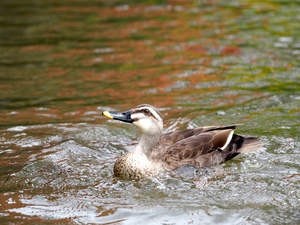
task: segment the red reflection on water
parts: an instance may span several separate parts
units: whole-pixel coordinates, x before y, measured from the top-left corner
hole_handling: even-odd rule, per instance
[[[45,76],[50,77],[58,77],[62,76],[70,71],[67,70],[59,67],[51,67],[53,68],[49,68],[49,70],[44,73]]]
[[[51,47],[46,45],[29,45],[31,46],[26,46],[21,48],[20,50],[24,52],[38,52],[47,51],[51,50]]]

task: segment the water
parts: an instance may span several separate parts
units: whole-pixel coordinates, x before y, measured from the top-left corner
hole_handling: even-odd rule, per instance
[[[299,2],[272,1],[258,2],[242,0],[236,1],[138,1],[42,1],[30,0],[26,2],[12,0],[0,2],[0,158],[0,224],[62,223],[66,224],[299,224],[300,149],[299,134],[300,94],[299,77],[300,71]],[[144,181],[124,181],[113,177],[112,168],[118,156],[132,148],[137,142],[138,133],[132,126],[108,120],[101,115],[102,110],[126,110],[142,103],[149,103],[160,108],[165,118],[165,129],[170,130],[206,125],[242,123],[236,133],[259,136],[265,145],[259,152],[242,155],[224,164],[203,170],[196,176],[188,178],[171,174]]]

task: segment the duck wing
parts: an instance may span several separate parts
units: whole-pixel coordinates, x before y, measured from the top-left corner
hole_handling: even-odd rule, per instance
[[[168,132],[168,133],[162,135],[159,142],[159,145],[163,145],[165,144],[170,145],[175,143],[181,140],[198,135],[202,133],[209,132],[207,131],[220,130],[232,129],[234,130],[238,124],[233,124],[235,125],[223,126],[210,126],[200,127],[193,129],[177,130],[172,132]]]
[[[233,133],[237,125],[229,125],[231,126],[211,127],[204,127],[193,129],[184,130],[166,134],[161,139],[160,144],[156,150],[156,157],[163,162],[167,170],[172,170],[180,166],[185,165],[193,166],[196,168],[207,167],[221,163],[232,158],[240,153],[239,149],[243,149],[243,152],[247,151],[246,147],[243,148],[243,144],[247,139],[246,143],[250,146],[250,143],[257,141],[257,139],[252,137],[247,138],[234,134]]]

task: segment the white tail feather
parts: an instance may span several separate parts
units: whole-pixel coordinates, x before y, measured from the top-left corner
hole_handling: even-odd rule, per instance
[[[260,140],[254,137],[244,137],[244,142],[242,146],[238,151],[240,153],[252,152],[256,151],[262,147],[262,144]]]

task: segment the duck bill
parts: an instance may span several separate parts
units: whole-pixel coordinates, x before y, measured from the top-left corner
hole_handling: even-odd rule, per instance
[[[105,111],[101,114],[103,115],[110,119],[118,120],[124,122],[129,123],[133,123],[133,120],[131,118],[131,111],[129,110],[130,111],[122,112],[113,112]]]

